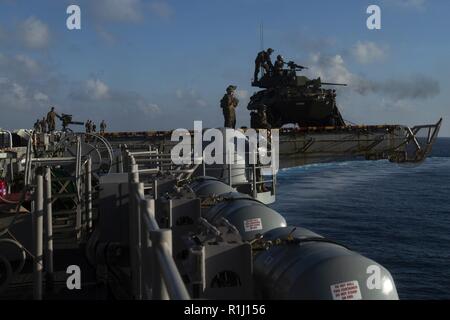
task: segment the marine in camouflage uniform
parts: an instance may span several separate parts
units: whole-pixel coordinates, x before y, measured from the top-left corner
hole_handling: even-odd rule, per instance
[[[274,65],[274,71],[275,75],[280,76],[282,76],[284,65],[285,63],[283,57],[280,55],[278,55]]]
[[[254,81],[255,83],[258,82],[258,75],[261,67],[265,70],[266,74],[267,72],[269,75],[273,68],[273,65],[270,56],[273,51],[275,51],[271,48],[269,48],[265,51],[263,51],[259,52],[255,60]]]
[[[106,128],[107,126],[105,120],[101,120],[103,121],[100,123],[100,133],[105,133]]]
[[[258,108],[251,113],[251,128],[259,130],[264,129],[269,131],[266,132],[270,135],[271,126],[268,121],[267,114],[267,105],[261,104]],[[264,183],[264,179],[262,175],[262,171],[260,167],[262,165],[260,162],[258,157],[256,163],[257,167],[255,176],[258,183],[257,182],[256,188],[258,193],[264,192],[268,191]],[[259,138],[258,140],[258,149],[259,147]]]
[[[255,129],[271,129],[271,125],[269,123],[267,116],[267,106],[265,105],[260,105],[257,111],[252,112],[251,117],[251,127]]]
[[[234,95],[234,93],[237,87],[232,85],[231,85],[226,88],[226,93],[221,100],[220,104],[222,109],[223,109],[224,121],[224,127],[228,128],[232,128],[234,129],[236,125],[236,117],[235,110],[238,105],[239,101]]]
[[[41,130],[39,130],[43,133],[47,133],[47,122],[45,117],[44,116],[40,122],[40,126]]]
[[[56,117],[60,118],[59,117],[55,111],[53,106],[50,111],[47,114],[47,115],[46,119],[48,128],[48,132],[51,133],[55,130],[56,124]]]
[[[39,119],[38,118],[34,124],[34,130],[36,133],[41,132],[41,123]]]

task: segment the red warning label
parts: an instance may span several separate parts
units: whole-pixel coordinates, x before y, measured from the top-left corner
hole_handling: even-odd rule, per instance
[[[252,219],[249,219],[244,221],[244,228],[245,232],[249,232],[253,231],[262,230],[262,222],[260,218],[256,218]]]
[[[333,300],[360,300],[362,299],[358,281],[354,280],[354,281],[345,282],[332,285],[330,287],[333,298]]]

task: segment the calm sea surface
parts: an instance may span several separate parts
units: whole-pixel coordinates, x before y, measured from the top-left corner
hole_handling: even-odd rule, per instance
[[[382,264],[392,273],[401,299],[450,299],[450,138],[443,138],[438,140],[430,157],[421,166],[403,166],[384,161],[352,161],[339,163],[319,164],[282,170],[278,176],[277,202],[272,207],[281,213],[287,220],[289,225],[302,226],[341,243],[362,254]]]

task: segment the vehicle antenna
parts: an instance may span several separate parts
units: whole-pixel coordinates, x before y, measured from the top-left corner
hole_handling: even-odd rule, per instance
[[[261,22],[260,27],[260,39],[261,51],[264,50],[264,29],[263,22]]]

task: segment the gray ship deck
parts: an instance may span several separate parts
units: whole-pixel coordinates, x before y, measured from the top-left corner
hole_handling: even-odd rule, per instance
[[[312,163],[338,161],[343,159],[362,158],[369,160],[388,159],[394,162],[420,162],[428,155],[438,134],[442,119],[435,124],[418,126],[410,128],[402,125],[367,125],[332,127],[316,127],[279,129],[279,152],[280,168],[294,167]],[[117,132],[105,133],[104,137],[114,146],[125,145],[131,149],[148,149],[149,144],[168,154],[177,141],[171,141],[172,131],[145,131],[143,132]],[[241,129],[245,134],[246,128]]]

